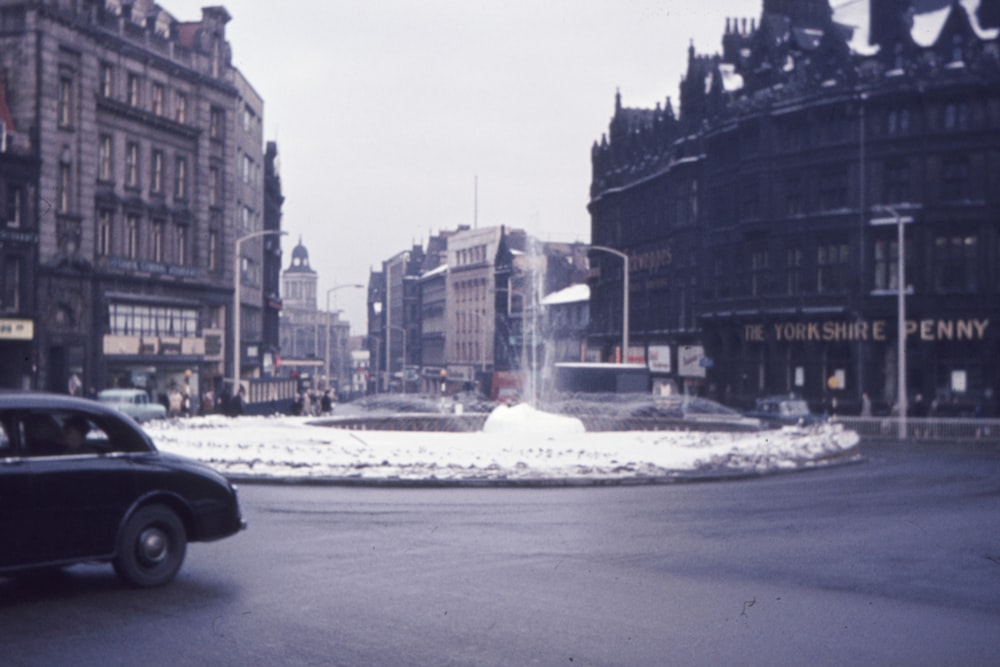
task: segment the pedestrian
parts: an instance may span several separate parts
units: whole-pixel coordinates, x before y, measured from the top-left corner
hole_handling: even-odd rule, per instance
[[[862,397],[861,417],[872,417],[872,406],[870,398],[867,392],[863,392]]]
[[[236,394],[231,401],[230,411],[230,416],[234,417],[243,416],[245,409],[244,388],[241,386]]]
[[[331,414],[333,408],[331,395],[330,390],[326,390],[323,395],[321,399],[321,412],[323,415],[327,415]]]

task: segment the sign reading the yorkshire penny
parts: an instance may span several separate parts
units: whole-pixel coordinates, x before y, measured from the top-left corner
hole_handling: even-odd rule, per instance
[[[817,321],[757,323],[743,325],[743,337],[745,342],[827,342],[886,341],[895,339],[895,323],[887,320],[847,321]],[[990,319],[969,318],[940,320],[933,319],[907,320],[905,326],[907,337],[923,341],[980,341],[985,339],[990,326]]]

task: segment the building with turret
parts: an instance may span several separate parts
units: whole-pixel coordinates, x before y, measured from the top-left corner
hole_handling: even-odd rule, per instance
[[[590,346],[607,359],[647,362],[656,353],[654,381],[742,406],[763,393],[797,393],[815,405],[856,412],[865,392],[886,412],[902,395],[947,413],[970,414],[992,403],[1000,384],[1000,140],[1000,1],[969,3],[946,0],[871,0],[867,3],[841,3],[835,12],[826,0],[764,0],[759,18],[727,20],[719,55],[703,56],[690,49],[677,113],[669,102],[654,109],[628,109],[617,94],[608,133],[593,145],[590,202],[592,242],[629,255],[631,349],[621,350],[623,261],[612,254],[592,251]]]

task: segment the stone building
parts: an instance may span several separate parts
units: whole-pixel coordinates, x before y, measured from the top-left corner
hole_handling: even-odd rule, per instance
[[[234,242],[240,232],[261,230],[262,191],[259,172],[244,180],[236,148],[260,161],[260,123],[244,126],[240,110],[251,108],[259,120],[263,105],[233,65],[225,27],[231,17],[222,6],[206,7],[198,21],[181,22],[151,0],[62,2],[1,0],[0,5],[0,60],[11,125],[27,143],[29,156],[38,169],[35,185],[6,191],[8,212],[19,195],[24,217],[12,242],[32,245],[36,258],[19,268],[23,309],[17,319],[33,320],[31,370],[23,365],[3,382],[65,392],[72,377],[88,390],[114,385],[145,387],[155,399],[175,383],[187,382],[196,393],[228,376],[234,276]],[[261,282],[252,274],[243,276],[246,330],[256,345],[260,336]],[[243,245],[242,268],[260,264],[261,245]],[[256,214],[243,218],[247,207]]]
[[[593,243],[616,248],[630,256],[631,342],[628,360],[647,361],[655,348],[664,381],[738,405],[764,393],[798,393],[815,404],[855,412],[865,391],[885,411],[900,397],[897,295],[904,287],[905,392],[944,412],[970,414],[991,404],[1000,384],[1000,166],[1000,47],[997,26],[1000,2],[961,3],[948,0],[872,0],[868,3],[841,3],[835,14],[826,0],[765,0],[759,21],[727,20],[720,55],[702,56],[689,49],[687,74],[680,88],[680,116],[668,102],[654,109],[628,109],[618,95],[608,133],[593,146],[590,209]],[[602,348],[604,359],[614,358],[622,317],[622,260],[609,254],[594,252],[591,345]],[[896,280],[904,256],[905,284]],[[897,242],[898,226],[905,227],[902,248]]]

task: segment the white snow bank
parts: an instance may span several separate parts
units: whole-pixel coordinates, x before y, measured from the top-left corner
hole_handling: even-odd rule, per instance
[[[194,418],[146,424],[146,429],[160,449],[205,461],[231,477],[364,480],[428,480],[451,481],[496,480],[607,480],[698,477],[737,474],[754,474],[806,468],[856,456],[857,435],[834,424],[810,429],[793,428],[755,433],[641,432],[585,433],[557,419],[551,432],[524,428],[526,411],[499,414],[493,431],[474,433],[350,431],[309,424],[309,418],[287,417]],[[549,423],[549,416],[536,416],[539,422]]]

